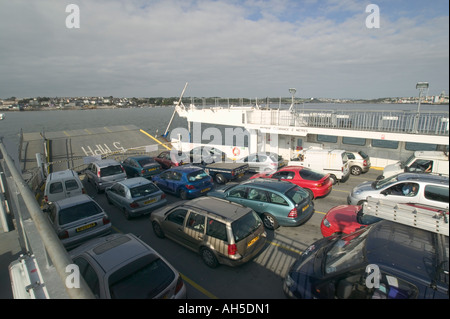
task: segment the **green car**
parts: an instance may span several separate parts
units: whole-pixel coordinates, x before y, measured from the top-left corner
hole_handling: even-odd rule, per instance
[[[208,193],[208,196],[222,198],[251,208],[258,213],[263,221],[265,227],[269,229],[275,229],[281,226],[298,226],[307,222],[314,212],[314,205],[307,191],[300,187],[289,182],[269,179],[258,178],[246,181],[240,184],[228,185],[225,187]]]

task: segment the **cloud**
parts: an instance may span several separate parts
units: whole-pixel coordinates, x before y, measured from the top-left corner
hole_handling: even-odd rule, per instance
[[[75,1],[80,9],[80,29],[67,29],[65,25],[67,1],[11,1],[1,0],[0,29],[9,31],[0,33],[0,97],[19,96],[177,96],[186,82],[190,83],[186,96],[252,97],[289,96],[288,88],[297,87],[297,96],[370,98],[375,97],[416,95],[415,86],[416,81],[430,81],[430,89],[436,87],[436,94],[448,89],[448,15],[429,13],[426,20],[423,16],[408,15],[403,7],[402,16],[396,16],[397,10],[381,1],[381,28],[369,30],[365,25],[367,2],[349,0],[341,1],[274,1],[252,0],[243,1],[173,0],[153,1],[135,0],[131,1],[107,0],[92,1],[82,0]]]

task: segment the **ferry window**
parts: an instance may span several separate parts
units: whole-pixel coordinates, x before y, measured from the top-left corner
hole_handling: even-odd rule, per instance
[[[433,151],[437,150],[437,145],[435,144],[418,143],[414,142],[406,142],[405,144],[405,148],[406,150],[415,151]]]
[[[396,149],[398,148],[398,141],[393,141],[385,140],[373,139],[372,142],[372,146],[375,147],[383,148]]]
[[[317,137],[317,141],[323,142],[336,143],[337,143],[337,136],[323,135],[319,135],[318,133]]]
[[[343,137],[342,139],[342,143],[345,144],[355,145],[364,146],[366,143],[366,139],[362,138],[352,137]]]

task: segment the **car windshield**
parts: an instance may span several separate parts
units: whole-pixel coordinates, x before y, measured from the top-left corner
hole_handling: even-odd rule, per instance
[[[158,188],[152,183],[148,183],[150,184],[141,185],[134,187],[130,189],[130,193],[132,198],[135,198],[149,195],[158,191]]]
[[[154,159],[149,157],[150,158],[145,158],[138,160],[138,164],[139,163],[141,167],[146,167],[144,166],[150,165],[155,163]]]
[[[297,204],[301,203],[304,199],[309,197],[309,194],[303,189],[301,187],[295,186],[286,192],[286,195],[296,204]]]
[[[380,218],[375,216],[364,214],[364,211],[363,206],[357,213],[357,220],[359,224],[365,225],[369,225],[379,221],[383,219]]]
[[[203,170],[197,170],[199,171],[192,172],[188,174],[187,175],[187,180],[190,182],[194,182],[198,180],[201,180],[205,178],[209,178],[209,175]]]
[[[372,184],[372,188],[377,189],[379,189],[383,188],[388,185],[392,184],[398,181],[397,176],[398,175],[393,175],[393,176],[373,182]]]
[[[110,282],[109,286],[111,298],[116,299],[148,299],[153,298],[163,291],[175,279],[175,275],[171,269],[159,258],[142,265],[141,264],[141,259],[120,269],[110,276]]]
[[[255,231],[262,223],[260,217],[253,211],[245,215],[231,224],[232,229],[234,237],[236,243],[245,238]]]
[[[88,217],[96,215],[102,213],[102,209],[98,205],[91,201],[83,203],[70,207],[63,209],[59,212],[59,225],[64,225]]]
[[[100,176],[103,177],[110,176],[118,174],[120,174],[124,171],[122,171],[122,167],[119,165],[114,165],[102,168],[101,168],[100,172]]]
[[[367,235],[369,234],[368,228],[364,228],[364,229],[346,236],[342,237],[335,242],[327,252],[324,261],[324,270],[326,274],[335,273],[362,263],[365,257],[364,254]]]

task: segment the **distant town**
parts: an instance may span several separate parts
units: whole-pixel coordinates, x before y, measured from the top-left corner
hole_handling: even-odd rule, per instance
[[[108,96],[110,97],[43,97],[21,98],[12,97],[4,99],[0,99],[0,110],[7,111],[42,110],[71,109],[121,108],[136,107],[163,107],[172,106],[178,102],[179,97],[173,97],[129,98]],[[257,104],[266,106],[270,105],[287,104],[292,104],[292,97],[251,99],[245,98],[228,98],[210,97],[206,98],[190,97],[182,97],[183,104],[194,104],[198,106],[205,105],[230,106],[248,106]],[[391,98],[367,99],[345,99],[323,98],[295,98],[295,104],[314,103],[372,103],[395,104],[417,104],[419,97],[389,97]],[[422,97],[421,103],[428,104],[441,104],[445,105],[449,104],[449,95],[443,92],[439,95]]]

